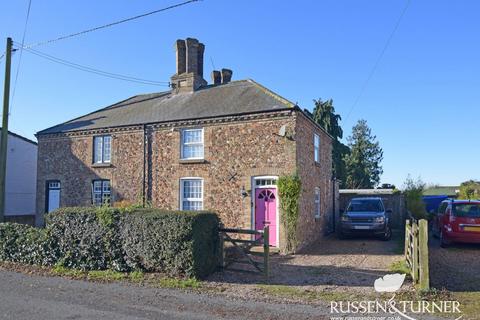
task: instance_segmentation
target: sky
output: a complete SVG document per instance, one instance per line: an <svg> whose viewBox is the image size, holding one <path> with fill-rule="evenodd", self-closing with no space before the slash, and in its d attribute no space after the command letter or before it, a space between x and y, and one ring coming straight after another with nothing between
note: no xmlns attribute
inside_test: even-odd
<svg viewBox="0 0 480 320"><path fill-rule="evenodd" d="M232 68L234 80L251 78L304 108L313 109L313 99L333 99L336 110L343 118L341 123L346 137L359 119L366 119L384 151L382 182L401 186L409 174L431 184L454 185L469 179L479 179L478 162L480 150L475 144L479 135L474 123L480 117L480 34L480 1L422 0L380 0L264 1L242 0L205 0L94 32L36 47L38 51L69 61L102 70L152 80L168 82L175 69L174 41L188 37L197 38L205 44L205 76L208 80L211 69ZM58 64L23 51L9 119L11 130L32 139L36 132L140 93L164 91L169 88L128 82L87 73ZM25 45L55 38L168 6L182 1L151 0L137 1L113 0L92 1L32 0L25 40ZM0 52L4 50L6 36L21 43L29 0L1 1L0 8ZM12 92L21 54L17 50L12 59ZM0 84L3 89L4 58L0 62Z"/></svg>

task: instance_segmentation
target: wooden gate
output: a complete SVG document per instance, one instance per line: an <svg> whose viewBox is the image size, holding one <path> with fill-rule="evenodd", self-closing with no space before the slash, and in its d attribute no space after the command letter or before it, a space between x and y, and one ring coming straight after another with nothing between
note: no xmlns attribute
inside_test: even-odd
<svg viewBox="0 0 480 320"><path fill-rule="evenodd" d="M262 273L268 280L269 274L269 227L267 226L262 230L237 229L227 228L219 228L220 238L220 266L222 269L226 269L234 271L248 272L252 271L230 268L234 263L251 265L255 268L255 272ZM232 257L227 257L226 255L225 242L231 243L233 249L240 254L240 258ZM255 238L255 240L248 240L232 238L230 234L245 235L249 235ZM263 246L263 252L258 252L252 251L252 247ZM263 262L255 261L254 256L263 256Z"/></svg>
<svg viewBox="0 0 480 320"><path fill-rule="evenodd" d="M411 220L406 220L405 239L405 259L414 283L417 285L420 290L428 290L430 286L429 281L429 264L428 241L428 224L427 220L422 219L418 221L413 219Z"/></svg>

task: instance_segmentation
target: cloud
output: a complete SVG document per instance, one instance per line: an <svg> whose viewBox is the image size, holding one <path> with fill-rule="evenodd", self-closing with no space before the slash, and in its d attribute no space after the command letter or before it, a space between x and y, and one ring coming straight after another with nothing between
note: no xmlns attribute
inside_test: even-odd
<svg viewBox="0 0 480 320"><path fill-rule="evenodd" d="M394 292L398 291L401 287L405 279L406 274L401 274L395 273L397 274L388 274L383 277L384 278L379 278L375 280L374 285L375 291L380 292Z"/></svg>

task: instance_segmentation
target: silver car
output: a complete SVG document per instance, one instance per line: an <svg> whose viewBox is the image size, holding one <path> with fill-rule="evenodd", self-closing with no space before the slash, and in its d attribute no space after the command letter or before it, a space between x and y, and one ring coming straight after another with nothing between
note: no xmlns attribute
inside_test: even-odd
<svg viewBox="0 0 480 320"><path fill-rule="evenodd" d="M384 240L390 240L392 233L390 225L390 217L393 210L386 210L383 203L382 199L377 197L372 197L368 198L353 198L350 202L346 210L341 213L340 226L338 231L340 239L347 235L360 234L371 234L379 236Z"/></svg>

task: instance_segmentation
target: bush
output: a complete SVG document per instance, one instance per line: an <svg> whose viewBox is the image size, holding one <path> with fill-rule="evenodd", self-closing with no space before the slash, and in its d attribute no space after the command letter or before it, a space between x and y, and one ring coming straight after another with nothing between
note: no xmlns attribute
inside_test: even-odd
<svg viewBox="0 0 480 320"><path fill-rule="evenodd" d="M70 268L84 270L96 270L111 269L119 271L127 271L126 263L123 258L124 255L121 249L121 241L118 229L121 211L106 207L94 208L73 208L62 208L46 215L47 230L49 231L51 237L55 242L61 258L57 263L65 267Z"/></svg>
<svg viewBox="0 0 480 320"><path fill-rule="evenodd" d="M81 270L107 270L123 271L140 270L164 272L174 276L203 277L213 272L218 263L218 219L215 214L206 212L174 212L155 209L135 209L123 210L105 207L99 208L62 208L46 216L47 225L45 229L36 229L28 226L6 223L0 225L0 260L24 263L64 267Z"/></svg>
<svg viewBox="0 0 480 320"><path fill-rule="evenodd" d="M426 211L426 207L422 197L423 197L423 192L425 185L419 177L416 181L409 176L406 180L404 187L404 192L406 200L406 204L408 212L416 219L429 219L428 215Z"/></svg>
<svg viewBox="0 0 480 320"><path fill-rule="evenodd" d="M214 271L218 262L218 225L219 221L216 215L205 212L173 212L150 209L143 209L124 215L121 220L121 236L127 264L131 269L140 269L148 271L159 271L166 272L172 275L180 275L203 277Z"/></svg>
<svg viewBox="0 0 480 320"><path fill-rule="evenodd" d="M42 265L49 265L57 261L58 253L53 247L53 242L49 239L47 230L41 229L37 229L33 227L21 224L11 223L0 223L0 260L22 263Z"/></svg>
<svg viewBox="0 0 480 320"><path fill-rule="evenodd" d="M287 176L283 176L278 179L278 190L280 199L281 217L285 229L286 241L286 245L284 249L285 253L294 253L297 245L297 236L296 238L299 210L299 199L301 191L301 181L298 174Z"/></svg>

